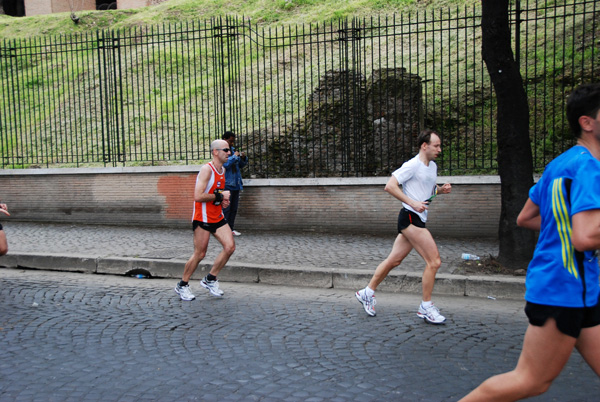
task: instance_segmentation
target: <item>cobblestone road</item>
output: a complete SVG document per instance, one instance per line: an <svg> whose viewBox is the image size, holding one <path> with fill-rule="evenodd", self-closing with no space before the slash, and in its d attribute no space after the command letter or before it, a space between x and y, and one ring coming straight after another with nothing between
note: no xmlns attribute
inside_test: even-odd
<svg viewBox="0 0 600 402"><path fill-rule="evenodd" d="M454 401L490 375L511 369L517 361L526 324L521 302L457 297L437 297L436 302L448 318L448 326L429 326L414 316L419 296L378 292L378 317L368 318L351 292L332 289L279 287L263 285L224 283L225 298L213 298L203 292L196 279L192 284L198 298L193 302L182 302L173 291L175 281L55 272L0 269L0 401L136 401L215 400L237 401ZM598 401L600 381L575 352L566 368L547 394L532 400L539 401Z"/></svg>

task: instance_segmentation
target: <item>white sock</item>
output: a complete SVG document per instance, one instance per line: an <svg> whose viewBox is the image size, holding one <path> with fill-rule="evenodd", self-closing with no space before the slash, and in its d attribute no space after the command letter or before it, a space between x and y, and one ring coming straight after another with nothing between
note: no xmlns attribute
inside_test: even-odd
<svg viewBox="0 0 600 402"><path fill-rule="evenodd" d="M375 291L370 288L367 286L365 289L365 295L369 297L373 297L373 296L375 292Z"/></svg>
<svg viewBox="0 0 600 402"><path fill-rule="evenodd" d="M422 301L421 306L422 304L423 308L427 308L429 307L433 304L432 301Z"/></svg>

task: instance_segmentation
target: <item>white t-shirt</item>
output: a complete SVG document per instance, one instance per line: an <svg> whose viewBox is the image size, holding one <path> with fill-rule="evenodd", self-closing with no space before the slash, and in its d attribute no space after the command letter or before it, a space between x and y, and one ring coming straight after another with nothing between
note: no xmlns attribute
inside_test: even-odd
<svg viewBox="0 0 600 402"><path fill-rule="evenodd" d="M429 166L427 166L419 159L419 155L417 155L406 162L398 169L392 173L402 187L403 192L409 197L417 201L425 201L435 193L437 177L437 165L432 161L429 162ZM427 222L427 209L420 213L416 211L407 204L403 202L403 206L407 209L417 214L423 222Z"/></svg>

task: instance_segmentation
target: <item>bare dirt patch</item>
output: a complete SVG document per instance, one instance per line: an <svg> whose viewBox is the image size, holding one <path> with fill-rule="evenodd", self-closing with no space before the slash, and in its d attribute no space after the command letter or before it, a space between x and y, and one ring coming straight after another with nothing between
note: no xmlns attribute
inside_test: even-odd
<svg viewBox="0 0 600 402"><path fill-rule="evenodd" d="M519 276L523 276L527 273L525 269L512 270L500 264L493 256L490 256L481 258L481 260L474 260L462 261L457 269L452 273L456 274L469 276L472 275L496 275Z"/></svg>

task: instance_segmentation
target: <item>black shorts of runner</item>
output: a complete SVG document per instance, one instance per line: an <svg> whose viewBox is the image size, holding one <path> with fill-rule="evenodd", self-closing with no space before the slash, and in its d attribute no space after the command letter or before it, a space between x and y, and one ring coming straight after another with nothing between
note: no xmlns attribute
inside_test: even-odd
<svg viewBox="0 0 600 402"><path fill-rule="evenodd" d="M1 223L0 224L0 230L3 230L3 227Z"/></svg>
<svg viewBox="0 0 600 402"><path fill-rule="evenodd" d="M194 231L199 227L213 234L221 227L226 225L227 221L223 218L222 220L216 223L207 223L195 220L192 221L193 231Z"/></svg>
<svg viewBox="0 0 600 402"><path fill-rule="evenodd" d="M398 218L398 233L407 228L411 224L420 228L425 228L426 226L425 224L417 214L403 207L400 211Z"/></svg>
<svg viewBox="0 0 600 402"><path fill-rule="evenodd" d="M525 308L525 312L531 325L538 326L543 326L549 317L555 319L558 330L562 333L571 337L578 338L582 329L593 327L600 325L600 300L594 307L574 308L544 305L527 302Z"/></svg>

